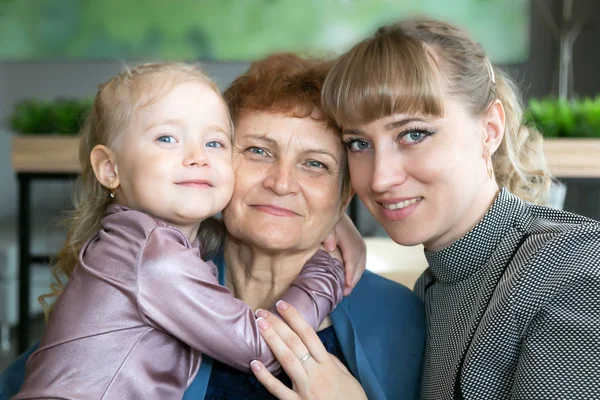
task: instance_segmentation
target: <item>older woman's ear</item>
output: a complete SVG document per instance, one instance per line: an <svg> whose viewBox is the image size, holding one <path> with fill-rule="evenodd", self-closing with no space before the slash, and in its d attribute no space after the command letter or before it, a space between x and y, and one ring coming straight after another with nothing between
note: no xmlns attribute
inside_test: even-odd
<svg viewBox="0 0 600 400"><path fill-rule="evenodd" d="M347 198L342 200L344 201L344 204L343 209L346 210L350 204L355 194L355 193L354 189L350 187L347 194Z"/></svg>

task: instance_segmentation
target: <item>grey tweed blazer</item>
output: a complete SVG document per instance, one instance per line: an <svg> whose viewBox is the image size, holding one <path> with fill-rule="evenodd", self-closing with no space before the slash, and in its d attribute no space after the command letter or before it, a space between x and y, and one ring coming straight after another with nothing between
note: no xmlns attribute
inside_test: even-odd
<svg viewBox="0 0 600 400"><path fill-rule="evenodd" d="M488 213L468 234L450 246L438 252L425 252L430 267L417 281L415 291L425 302L428 332L422 372L421 397L427 399L587 399L600 398L598 387L600 380L600 223L577 215L524 202L503 188Z"/></svg>

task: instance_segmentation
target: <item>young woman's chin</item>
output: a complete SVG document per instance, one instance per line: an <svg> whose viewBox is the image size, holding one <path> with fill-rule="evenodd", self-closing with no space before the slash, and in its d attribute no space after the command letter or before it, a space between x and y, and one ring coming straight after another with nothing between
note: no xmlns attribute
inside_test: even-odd
<svg viewBox="0 0 600 400"><path fill-rule="evenodd" d="M396 226L388 226L387 224L383 224L383 226L386 231L391 239L396 243L403 246L413 246L420 245L424 243L428 240L428 236L423 232L416 230L409 226L407 226L400 228Z"/></svg>

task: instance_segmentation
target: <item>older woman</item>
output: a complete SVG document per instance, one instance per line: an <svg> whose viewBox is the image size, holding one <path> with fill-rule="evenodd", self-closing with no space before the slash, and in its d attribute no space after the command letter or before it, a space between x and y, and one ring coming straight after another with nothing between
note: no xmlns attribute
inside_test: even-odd
<svg viewBox="0 0 600 400"><path fill-rule="evenodd" d="M324 106L340 125L348 153L352 182L357 194L394 241L403 245L424 244L429 267L414 287L424 301L427 315L427 339L420 390L422 399L597 399L600 379L600 223L580 216L542 206L550 181L541 150L541 135L523 125L522 111L516 87L504 73L492 65L481 46L456 27L440 21L415 20L384 27L340 57L328 75L323 92ZM336 398L327 388L356 383L322 355L322 347L290 307L279 312L299 334L301 340L283 324L268 316L280 336L269 328L263 334L282 361L290 354L310 352L317 361L302 368L297 361L284 364L302 398ZM255 368L260 379L282 399L295 399L299 396L276 382L264 368Z"/></svg>
<svg viewBox="0 0 600 400"><path fill-rule="evenodd" d="M234 81L225 94L235 126L234 151L235 185L232 200L222 215L227 232L222 250L215 258L221 280L235 295L261 314L275 303L339 221L352 193L348 176L345 151L337 129L323 116L320 91L330 65L321 61L311 61L291 55L276 55L253 64L247 72ZM344 398L361 391L361 384L369 398L417 398L421 361L424 345L424 314L421 301L406 288L367 271L351 294L344 299L321 327L317 339L360 383L345 386L339 394ZM214 361L209 363L204 359L200 372L186 392L185 399L260 399L272 397L267 390L253 377ZM311 365L310 354L297 355L305 365ZM278 378L291 387L293 382L283 372Z"/></svg>
<svg viewBox="0 0 600 400"><path fill-rule="evenodd" d="M277 55L255 63L226 90L225 94L235 126L234 152L235 184L233 198L223 214L227 235L222 259L217 258L225 283L235 295L255 309L265 309L275 303L305 262L316 250L338 221L351 195L345 152L337 130L324 116L321 107L320 90L330 65L326 63L307 60L291 55ZM360 381L370 398L416 398L424 337L424 321L420 301L407 289L367 271L352 293L341 302L317 335L327 351L337 356ZM188 390L185 398L268 398L268 392L252 378L215 362L211 372L203 368L199 377ZM279 378L291 384L283 373ZM393 304L394 310L383 311Z"/></svg>

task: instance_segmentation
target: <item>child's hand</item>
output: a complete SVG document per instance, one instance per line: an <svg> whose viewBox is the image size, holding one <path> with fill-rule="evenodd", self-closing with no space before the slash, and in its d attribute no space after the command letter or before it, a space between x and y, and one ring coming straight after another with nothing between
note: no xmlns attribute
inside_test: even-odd
<svg viewBox="0 0 600 400"><path fill-rule="evenodd" d="M323 243L323 247L330 252L340 249L345 269L346 287L344 291L344 295L350 294L362 275L366 267L366 245L362 237L349 217L345 213L336 226L333 232L327 237ZM335 253L331 255L337 257Z"/></svg>

